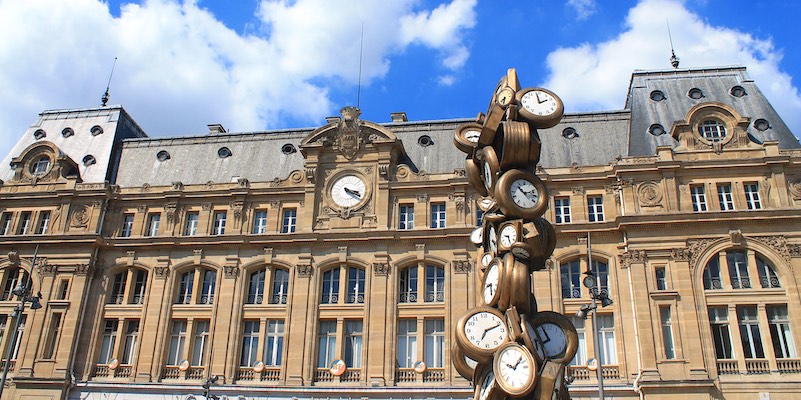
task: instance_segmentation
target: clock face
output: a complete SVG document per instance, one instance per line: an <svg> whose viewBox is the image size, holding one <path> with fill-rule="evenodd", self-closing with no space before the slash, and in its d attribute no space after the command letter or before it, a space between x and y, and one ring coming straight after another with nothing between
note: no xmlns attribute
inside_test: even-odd
<svg viewBox="0 0 801 400"><path fill-rule="evenodd" d="M559 326L550 322L544 322L529 330L530 335L535 348L540 359L547 359L558 358L565 354L568 345L566 335L563 329Z"/></svg>
<svg viewBox="0 0 801 400"><path fill-rule="evenodd" d="M492 183L493 176L492 175L492 171L489 163L485 161L484 164L484 184L488 191L493 186Z"/></svg>
<svg viewBox="0 0 801 400"><path fill-rule="evenodd" d="M504 321L498 316L490 312L482 311L471 316L465 321L464 332L470 344L480 349L487 350L493 350L505 343L508 338L507 329Z"/></svg>
<svg viewBox="0 0 801 400"><path fill-rule="evenodd" d="M506 225L500 232L500 236L499 240L501 245L508 247L517 240L517 229L512 225Z"/></svg>
<svg viewBox="0 0 801 400"><path fill-rule="evenodd" d="M470 142L475 143L477 143L479 139L480 135L480 131L478 130L472 129L464 132L464 138Z"/></svg>
<svg viewBox="0 0 801 400"><path fill-rule="evenodd" d="M481 259L481 263L483 267L487 268L490 264L493 258L493 257L492 253L484 253L484 254Z"/></svg>
<svg viewBox="0 0 801 400"><path fill-rule="evenodd" d="M483 286L483 296L484 304L493 304L493 300L495 296L498 289L498 284L500 280L500 264L496 262L497 263L491 263L486 272L484 281Z"/></svg>
<svg viewBox="0 0 801 400"><path fill-rule="evenodd" d="M521 105L524 109L532 114L540 116L549 116L557 112L558 104L555 98L549 93L539 90L532 90L525 93L521 98Z"/></svg>
<svg viewBox="0 0 801 400"><path fill-rule="evenodd" d="M498 92L496 99L497 103L503 107L506 107L514 100L515 94L515 90L509 87L505 87Z"/></svg>
<svg viewBox="0 0 801 400"><path fill-rule="evenodd" d="M478 400L486 400L488 399L495 382L495 377L492 371L493 370L489 370L482 381L480 387L479 395L478 396Z"/></svg>
<svg viewBox="0 0 801 400"><path fill-rule="evenodd" d="M497 359L495 363L496 380L500 383L502 388L515 393L524 392L532 388L536 374L536 367L535 362L526 349L517 344L509 344L498 352Z"/></svg>
<svg viewBox="0 0 801 400"><path fill-rule="evenodd" d="M488 240L490 252L495 253L497 253L497 240L498 240L496 232L494 226L490 226L489 232L489 236Z"/></svg>
<svg viewBox="0 0 801 400"><path fill-rule="evenodd" d="M366 193L366 185L364 181L355 175L348 174L338 178L331 187L331 196L334 202L341 207L347 208L352 207L360 203L365 199Z"/></svg>
<svg viewBox="0 0 801 400"><path fill-rule="evenodd" d="M534 184L528 180L524 179L515 179L510 186L510 195L514 203L518 206L525 209L530 209L535 207L540 196L539 192Z"/></svg>
<svg viewBox="0 0 801 400"><path fill-rule="evenodd" d="M481 227L477 227L472 233L470 238L471 242L477 245L480 245L483 241L483 228Z"/></svg>

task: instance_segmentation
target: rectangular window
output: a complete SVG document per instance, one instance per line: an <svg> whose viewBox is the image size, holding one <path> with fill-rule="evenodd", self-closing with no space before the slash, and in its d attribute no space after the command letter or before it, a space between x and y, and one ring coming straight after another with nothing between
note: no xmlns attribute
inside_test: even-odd
<svg viewBox="0 0 801 400"><path fill-rule="evenodd" d="M43 358L47 359L51 359L55 355L58 344L60 333L62 313L53 313L51 319L50 323L50 327L43 355Z"/></svg>
<svg viewBox="0 0 801 400"><path fill-rule="evenodd" d="M444 268L428 265L426 268L426 293L425 302L444 302Z"/></svg>
<svg viewBox="0 0 801 400"><path fill-rule="evenodd" d="M656 267L655 270L656 286L656 290L667 290L667 285L666 268L664 267Z"/></svg>
<svg viewBox="0 0 801 400"><path fill-rule="evenodd" d="M289 274L288 270L276 268L273 272L273 280L272 291L271 295L270 304L287 304L288 284L288 278Z"/></svg>
<svg viewBox="0 0 801 400"><path fill-rule="evenodd" d="M41 211L40 213L35 232L35 234L47 234L49 226L50 220L50 211Z"/></svg>
<svg viewBox="0 0 801 400"><path fill-rule="evenodd" d="M575 260L568 263L561 263L560 268L561 291L563 299L576 298L581 298L581 281L582 279L580 271L580 265L578 260Z"/></svg>
<svg viewBox="0 0 801 400"><path fill-rule="evenodd" d="M157 236L159 228L160 220L160 214L148 214L147 232L146 236Z"/></svg>
<svg viewBox="0 0 801 400"><path fill-rule="evenodd" d="M109 299L109 304L123 304L124 300L124 295L127 278L127 271L122 272L114 275L111 291Z"/></svg>
<svg viewBox="0 0 801 400"><path fill-rule="evenodd" d="M12 213L6 212L0 216L0 235L9 235L11 232L12 217Z"/></svg>
<svg viewBox="0 0 801 400"><path fill-rule="evenodd" d="M56 293L56 300L65 300L68 298L69 290L69 280L67 279L62 279L59 283Z"/></svg>
<svg viewBox="0 0 801 400"><path fill-rule="evenodd" d="M244 327L242 337L242 342L240 361L240 366L245 367L252 367L257 360L258 339L259 329L259 321L244 321Z"/></svg>
<svg viewBox="0 0 801 400"><path fill-rule="evenodd" d="M797 358L797 355L792 334L786 305L768 305L766 308L767 312L774 352L777 359L784 358Z"/></svg>
<svg viewBox="0 0 801 400"><path fill-rule="evenodd" d="M365 279L365 269L353 267L348 267L348 272L347 303L364 303Z"/></svg>
<svg viewBox="0 0 801 400"><path fill-rule="evenodd" d="M445 344L444 319L425 319L425 341L424 343L425 349L424 361L427 366L434 368L444 368Z"/></svg>
<svg viewBox="0 0 801 400"><path fill-rule="evenodd" d="M617 365L617 357L614 327L614 320L613 315L598 315L597 320L599 325L599 329L601 357L601 363L604 365Z"/></svg>
<svg viewBox="0 0 801 400"><path fill-rule="evenodd" d="M399 229L404 230L409 230L414 228L414 205L410 204L401 204L399 207Z"/></svg>
<svg viewBox="0 0 801 400"><path fill-rule="evenodd" d="M399 278L399 302L404 303L417 302L418 272L418 267L412 266L401 270Z"/></svg>
<svg viewBox="0 0 801 400"><path fill-rule="evenodd" d="M446 207L445 203L431 203L431 228L446 228Z"/></svg>
<svg viewBox="0 0 801 400"><path fill-rule="evenodd" d="M571 221L570 201L569 197L557 197L554 199L555 217L555 221L557 224L564 223L570 223Z"/></svg>
<svg viewBox="0 0 801 400"><path fill-rule="evenodd" d="M189 304L191 301L193 289L194 281L194 269L181 275L179 281L179 285L175 303L178 304Z"/></svg>
<svg viewBox="0 0 801 400"><path fill-rule="evenodd" d="M670 306L659 306L660 314L661 326L664 352L665 359L672 359L676 358L674 343L673 323Z"/></svg>
<svg viewBox="0 0 801 400"><path fill-rule="evenodd" d="M414 319L400 319L398 322L397 347L397 363L399 368L412 368L414 363L417 359L417 348L416 344L417 334L417 321Z"/></svg>
<svg viewBox="0 0 801 400"><path fill-rule="evenodd" d="M318 353L317 368L327 368L330 362L338 358L335 353L336 339L336 321L320 321L320 328L318 334Z"/></svg>
<svg viewBox="0 0 801 400"><path fill-rule="evenodd" d="M761 204L759 192L759 187L758 183L744 183L744 188L746 199L747 208L751 210L762 209Z"/></svg>
<svg viewBox="0 0 801 400"><path fill-rule="evenodd" d="M363 321L359 320L352 320L348 321L345 321L344 354L346 365L349 368L361 368L362 364L362 329Z"/></svg>
<svg viewBox="0 0 801 400"><path fill-rule="evenodd" d="M173 320L167 362L166 360L166 365L173 366L177 366L182 361L183 353L186 337L186 332L187 322L184 320Z"/></svg>
<svg viewBox="0 0 801 400"><path fill-rule="evenodd" d="M27 317L27 315L22 315L19 326L15 333L12 339L13 348L11 356L11 360L15 360L17 359L20 348L22 337L24 333Z"/></svg>
<svg viewBox="0 0 801 400"><path fill-rule="evenodd" d="M483 217L484 213L480 208L476 207L476 226L480 226L479 227L483 225Z"/></svg>
<svg viewBox="0 0 801 400"><path fill-rule="evenodd" d="M21 215L18 229L17 234L22 235L28 234L30 228L31 222L31 212L22 212Z"/></svg>
<svg viewBox="0 0 801 400"><path fill-rule="evenodd" d="M206 360L208 351L210 322L209 320L196 320L194 324L194 335L192 343L192 349L191 366L202 366L206 365Z"/></svg>
<svg viewBox="0 0 801 400"><path fill-rule="evenodd" d="M102 336L100 352L98 358L97 364L108 364L114 357L113 353L116 341L117 333L117 327L118 321L114 319L106 319L104 322L104 327Z"/></svg>
<svg viewBox="0 0 801 400"><path fill-rule="evenodd" d="M717 359L734 359L729 325L728 322L728 311L726 307L709 307L708 310L710 325L712 335Z"/></svg>
<svg viewBox="0 0 801 400"><path fill-rule="evenodd" d="M5 276L2 295L0 300L4 301L9 300L14 300L13 295L13 291L21 282L28 286L28 275L26 271L19 267L5 268Z"/></svg>
<svg viewBox="0 0 801 400"><path fill-rule="evenodd" d="M765 357L762 345L761 333L760 333L756 306L737 306L737 310L740 334L742 344L745 358L763 358Z"/></svg>
<svg viewBox="0 0 801 400"><path fill-rule="evenodd" d="M254 217L253 230L253 234L262 234L266 233L267 221L267 211L261 210L255 212Z"/></svg>
<svg viewBox="0 0 801 400"><path fill-rule="evenodd" d="M184 236L193 236L197 235L198 229L199 213L195 212L191 212L186 215L186 222L184 232Z"/></svg>
<svg viewBox="0 0 801 400"><path fill-rule="evenodd" d="M139 320L128 320L127 323L125 336L123 346L123 353L120 359L120 364L127 365L133 364L138 341L139 327Z"/></svg>
<svg viewBox="0 0 801 400"><path fill-rule="evenodd" d="M321 296L321 304L334 304L338 303L339 285L339 276L340 268L334 268L323 273L323 290Z"/></svg>
<svg viewBox="0 0 801 400"><path fill-rule="evenodd" d="M296 231L297 210L294 208L290 208L283 211L283 220L282 224L281 233L292 233Z"/></svg>
<svg viewBox="0 0 801 400"><path fill-rule="evenodd" d="M691 189L691 196L693 208L693 212L703 212L707 211L707 207L705 194L705 190L704 186L700 185L692 185L690 189Z"/></svg>
<svg viewBox="0 0 801 400"><path fill-rule="evenodd" d="M122 228L120 232L120 237L131 237L132 231L134 220L134 214L124 214Z"/></svg>
<svg viewBox="0 0 801 400"><path fill-rule="evenodd" d="M224 235L227 215L228 214L224 211L221 212L215 212L214 219L214 223L212 233L214 235Z"/></svg>
<svg viewBox="0 0 801 400"><path fill-rule="evenodd" d="M609 269L607 264L603 262L599 261L592 261L593 269L598 279L597 285L598 287L599 293L604 293L609 297Z"/></svg>
<svg viewBox="0 0 801 400"><path fill-rule="evenodd" d="M727 184L718 184L717 187L718 197L721 211L732 211L735 209L731 187L731 185Z"/></svg>
<svg viewBox="0 0 801 400"><path fill-rule="evenodd" d="M280 366L282 362L283 341L284 331L284 320L267 320L267 330L265 347L264 349L265 353L263 359L266 366Z"/></svg>
<svg viewBox="0 0 801 400"><path fill-rule="evenodd" d="M576 329L578 341L577 351L575 357L571 361L569 365L576 366L586 366L587 362L586 337L585 336L585 319L574 316L571 316L570 318L573 324Z"/></svg>
<svg viewBox="0 0 801 400"><path fill-rule="evenodd" d="M603 198L602 196L587 196L588 208L588 214L589 222L600 222L604 221Z"/></svg>

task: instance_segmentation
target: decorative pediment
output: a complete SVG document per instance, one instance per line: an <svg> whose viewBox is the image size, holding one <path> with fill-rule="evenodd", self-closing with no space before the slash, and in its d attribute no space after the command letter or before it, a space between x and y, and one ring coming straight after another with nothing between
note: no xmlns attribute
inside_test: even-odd
<svg viewBox="0 0 801 400"><path fill-rule="evenodd" d="M716 102L709 102L699 104L691 108L687 113L684 120L675 121L671 130L672 137L679 142L679 146L674 150L679 151L711 149L718 153L722 152L724 148L744 148L755 144L749 139L747 130L750 120L740 115L735 109L728 105Z"/></svg>
<svg viewBox="0 0 801 400"><path fill-rule="evenodd" d="M61 179L74 179L81 183L80 175L77 163L59 149L55 144L45 141L41 141L33 144L27 148L17 157L13 158L10 164L14 172L14 176L11 182L19 182L35 184L40 181L47 181L51 182Z"/></svg>
<svg viewBox="0 0 801 400"><path fill-rule="evenodd" d="M346 106L340 110L341 118L322 127L317 129L307 136L300 144L301 151L306 157L310 149L320 147L333 149L349 160L353 159L360 150L373 143L392 143L397 141L397 136L383 126L367 121L359 120L361 111L356 107Z"/></svg>

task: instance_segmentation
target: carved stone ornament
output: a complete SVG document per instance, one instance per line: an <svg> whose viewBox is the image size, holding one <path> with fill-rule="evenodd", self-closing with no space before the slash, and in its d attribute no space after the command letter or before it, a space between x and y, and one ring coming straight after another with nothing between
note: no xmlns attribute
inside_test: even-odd
<svg viewBox="0 0 801 400"><path fill-rule="evenodd" d="M155 277L163 279L166 279L169 274L169 267L154 267L153 269Z"/></svg>
<svg viewBox="0 0 801 400"><path fill-rule="evenodd" d="M700 254L713 242L718 239L714 239L709 238L705 239L692 239L687 241L687 250L690 255L690 268L694 269L700 257Z"/></svg>
<svg viewBox="0 0 801 400"><path fill-rule="evenodd" d="M205 203L201 203L201 207L203 211L207 211L211 210L212 206L213 205L209 202L203 202Z"/></svg>
<svg viewBox="0 0 801 400"><path fill-rule="evenodd" d="M40 274L44 276L55 276L57 270L57 266L52 264L48 264L46 258L37 258L36 267Z"/></svg>
<svg viewBox="0 0 801 400"><path fill-rule="evenodd" d="M671 250L671 254L670 256L671 260L678 261L689 261L690 257L689 249L685 248L677 248Z"/></svg>
<svg viewBox="0 0 801 400"><path fill-rule="evenodd" d="M789 264L792 256L785 237L782 235L777 235L775 236L763 236L751 237L748 239L754 239L764 244L772 249L781 255L784 260Z"/></svg>
<svg viewBox="0 0 801 400"><path fill-rule="evenodd" d="M149 183L145 183L141 186L140 191L143 192L148 192L151 190L151 186Z"/></svg>
<svg viewBox="0 0 801 400"><path fill-rule="evenodd" d="M313 269L311 265L309 264L298 264L296 267L298 276L303 277L309 277L312 275Z"/></svg>
<svg viewBox="0 0 801 400"><path fill-rule="evenodd" d="M178 181L175 181L171 183L172 187L172 190L178 191L182 191L184 189L184 185L182 182Z"/></svg>
<svg viewBox="0 0 801 400"><path fill-rule="evenodd" d="M91 268L90 264L86 263L88 264L80 264L76 265L75 274L78 275L87 275L89 272Z"/></svg>
<svg viewBox="0 0 801 400"><path fill-rule="evenodd" d="M250 187L250 183L248 179L240 177L240 178L237 179L237 187L240 188L248 188Z"/></svg>
<svg viewBox="0 0 801 400"><path fill-rule="evenodd" d="M223 267L224 271L224 277L230 279L235 278L239 276L240 269L235 265L227 265Z"/></svg>
<svg viewBox="0 0 801 400"><path fill-rule="evenodd" d="M336 149L349 160L353 159L360 147L361 143L361 130L359 117L361 112L357 107L347 106L340 110L342 117L338 123L337 128L338 134L334 137L333 146Z"/></svg>
<svg viewBox="0 0 801 400"><path fill-rule="evenodd" d="M651 182L645 182L638 185L636 193L641 206L646 207L654 207L661 206L663 195L662 191L658 183L653 181Z"/></svg>
<svg viewBox="0 0 801 400"><path fill-rule="evenodd" d="M647 260L647 256L645 250L630 250L623 253L619 256L621 264L625 268L630 268L631 264L638 263L645 263Z"/></svg>
<svg viewBox="0 0 801 400"><path fill-rule="evenodd" d="M570 167L570 172L573 173L581 173L585 170L584 169L580 164L573 162Z"/></svg>
<svg viewBox="0 0 801 400"><path fill-rule="evenodd" d="M449 193L448 196L449 200L455 202L456 208L460 211L464 210L465 202L465 197L464 193Z"/></svg>
<svg viewBox="0 0 801 400"><path fill-rule="evenodd" d="M241 219L243 213L244 207L244 202L240 201L233 201L229 203L229 205L233 213L234 218L237 220Z"/></svg>
<svg viewBox="0 0 801 400"><path fill-rule="evenodd" d="M795 258L801 258L801 244L788 244L788 250L790 257Z"/></svg>
<svg viewBox="0 0 801 400"><path fill-rule="evenodd" d="M795 179L789 182L788 183L789 190L794 200L801 200L801 178L795 178Z"/></svg>
<svg viewBox="0 0 801 400"><path fill-rule="evenodd" d="M80 205L75 207L72 213L71 222L71 227L86 227L89 220L89 211L87 207L83 205Z"/></svg>
<svg viewBox="0 0 801 400"><path fill-rule="evenodd" d="M317 170L317 168L315 167L307 167L305 168L306 180L310 183L314 183Z"/></svg>
<svg viewBox="0 0 801 400"><path fill-rule="evenodd" d="M367 228L373 228L377 227L377 217L373 215L368 215L363 218L362 227Z"/></svg>
<svg viewBox="0 0 801 400"><path fill-rule="evenodd" d="M585 193L585 188L582 186L577 186L579 187L574 187L572 188L572 192L574 195L583 196Z"/></svg>
<svg viewBox="0 0 801 400"><path fill-rule="evenodd" d="M389 179L389 172L390 168L389 164L380 164L378 168L379 168L379 175L382 179L387 180Z"/></svg>
<svg viewBox="0 0 801 400"><path fill-rule="evenodd" d="M373 265L374 275L379 276L386 276L388 275L390 271L390 267L388 263L384 262L374 262Z"/></svg>
<svg viewBox="0 0 801 400"><path fill-rule="evenodd" d="M744 245L744 239L741 230L737 229L730 229L729 232L731 243L733 245L741 246Z"/></svg>
<svg viewBox="0 0 801 400"><path fill-rule="evenodd" d="M177 207L177 203L173 202L169 203L165 206L166 219L169 225L173 223Z"/></svg>
<svg viewBox="0 0 801 400"><path fill-rule="evenodd" d="M422 203L423 202L427 202L428 200L428 195L426 194L417 194L416 197L417 201Z"/></svg>
<svg viewBox="0 0 801 400"><path fill-rule="evenodd" d="M455 260L451 262L454 272L459 273L468 273L472 270L472 265L471 261L467 260Z"/></svg>

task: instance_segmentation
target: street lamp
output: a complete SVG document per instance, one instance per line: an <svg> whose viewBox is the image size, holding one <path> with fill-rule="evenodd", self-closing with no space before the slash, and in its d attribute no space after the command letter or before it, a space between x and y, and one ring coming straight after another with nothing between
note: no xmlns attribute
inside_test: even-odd
<svg viewBox="0 0 801 400"><path fill-rule="evenodd" d="M31 291L32 281L32 274L33 270L31 268L31 272L27 274L27 278L24 282L20 282L18 286L12 290L12 294L19 298L19 303L15 306L11 316L15 322L14 328L10 332L17 335L26 303L31 302L31 310L35 310L43 308L40 302L41 297L41 293L38 293L34 296ZM11 362L11 358L15 347L12 342L6 353L6 360L3 369L2 378L0 381L0 399L2 396ZM24 270L16 252L8 252L8 258L15 264L19 265L20 268ZM36 258L38 251L38 244L33 256L32 266L36 264Z"/></svg>
<svg viewBox="0 0 801 400"><path fill-rule="evenodd" d="M599 400L604 400L602 366L600 350L600 339L596 313L599 303L602 309L614 303L608 296L607 290L598 290L597 283L597 276L591 266L591 254L589 257L590 262L590 266L584 274L586 275L583 281L583 285L589 289L592 303L588 304L583 304L576 313L577 318L585 319L588 314L592 314L593 335L595 344L594 349L594 354L597 365L597 376L599 391Z"/></svg>
<svg viewBox="0 0 801 400"><path fill-rule="evenodd" d="M218 380L218 376L216 375L212 375L211 377L207 378L206 379L202 386L204 390L204 398L208 400L208 399L212 399L216 400L220 399L215 395L211 394L212 395L209 394L210 390L212 384L216 384Z"/></svg>

